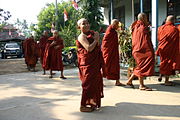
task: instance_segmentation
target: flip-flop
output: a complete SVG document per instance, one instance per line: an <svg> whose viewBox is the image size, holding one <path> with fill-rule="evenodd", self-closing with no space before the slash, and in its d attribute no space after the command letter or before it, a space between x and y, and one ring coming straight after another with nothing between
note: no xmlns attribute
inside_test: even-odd
<svg viewBox="0 0 180 120"><path fill-rule="evenodd" d="M115 86L127 86L124 84L120 83L116 83Z"/></svg>
<svg viewBox="0 0 180 120"><path fill-rule="evenodd" d="M167 82L169 83L164 83L165 86L174 86L173 82Z"/></svg>
<svg viewBox="0 0 180 120"><path fill-rule="evenodd" d="M131 88L135 88L133 84L131 83L132 84L126 83L126 87L127 86Z"/></svg>
<svg viewBox="0 0 180 120"><path fill-rule="evenodd" d="M142 87L139 87L139 90L148 91L152 91L152 89L146 86Z"/></svg>
<svg viewBox="0 0 180 120"><path fill-rule="evenodd" d="M65 77L60 77L60 78L64 79L68 79Z"/></svg>
<svg viewBox="0 0 180 120"><path fill-rule="evenodd" d="M51 76L50 74L49 78L53 78L52 74Z"/></svg>
<svg viewBox="0 0 180 120"><path fill-rule="evenodd" d="M93 110L93 108L89 107L81 106L80 109L81 112L92 112Z"/></svg>

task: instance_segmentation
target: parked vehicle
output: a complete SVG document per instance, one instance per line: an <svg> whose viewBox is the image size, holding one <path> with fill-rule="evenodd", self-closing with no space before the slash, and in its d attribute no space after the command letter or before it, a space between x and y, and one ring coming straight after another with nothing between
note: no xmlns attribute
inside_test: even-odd
<svg viewBox="0 0 180 120"><path fill-rule="evenodd" d="M23 57L22 56L22 51L20 45L18 43L12 42L14 43L6 43L2 49L1 52L3 60L4 59L8 58L6 57L9 56L17 56L19 58Z"/></svg>
<svg viewBox="0 0 180 120"><path fill-rule="evenodd" d="M68 52L63 51L62 54L62 60L64 64L68 65L69 64L70 65L77 66L77 56L76 49L75 48L71 48Z"/></svg>

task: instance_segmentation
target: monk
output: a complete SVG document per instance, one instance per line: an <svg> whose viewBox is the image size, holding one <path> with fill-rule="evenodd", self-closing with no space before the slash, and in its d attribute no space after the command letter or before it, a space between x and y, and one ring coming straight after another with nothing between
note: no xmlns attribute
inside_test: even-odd
<svg viewBox="0 0 180 120"><path fill-rule="evenodd" d="M112 20L112 23L107 29L104 37L103 37L101 49L102 51L104 62L105 66L104 64L103 73L103 77L104 77L111 80L116 80L116 81L115 85L118 86L124 86L124 84L120 83L120 73L119 56L119 48L118 39L118 35L116 31L119 27L119 21L117 19L113 19L115 20Z"/></svg>
<svg viewBox="0 0 180 120"><path fill-rule="evenodd" d="M41 37L39 41L40 55L40 60L43 70L43 75L47 74L46 73L45 68L43 66L43 61L45 49L46 44L48 40L48 31L44 31L42 36Z"/></svg>
<svg viewBox="0 0 180 120"><path fill-rule="evenodd" d="M132 24L132 54L136 62L136 66L134 70L133 69L133 73L128 80L127 85L133 88L134 88L134 85L132 84L132 80L137 76L139 80L140 84L139 88L140 90L151 91L152 89L144 85L144 77L148 76L152 76L154 73L154 63L155 65L154 51L152 43L150 36L148 25L149 25L148 22L146 14L142 13L139 13L138 16L138 20Z"/></svg>
<svg viewBox="0 0 180 120"><path fill-rule="evenodd" d="M58 31L56 30L54 31L53 32L53 36L49 38L48 39L45 49L43 61L43 68L46 70L50 70L50 74L49 78L52 78L53 76L52 70L53 71L61 71L61 75L60 78L62 79L66 79L66 77L64 77L63 70L62 55L62 49L64 48L63 39L58 35Z"/></svg>
<svg viewBox="0 0 180 120"><path fill-rule="evenodd" d="M169 81L169 76L175 74L175 70L180 70L180 57L179 59L180 51L180 46L179 33L178 29L174 26L174 20L175 22L174 16L171 15L166 18L166 23L158 28L158 48L156 52L157 56L160 56L160 72L161 76L157 79L160 81L162 80L162 75L166 76L165 77L165 85L168 86L172 86L173 84L173 83Z"/></svg>
<svg viewBox="0 0 180 120"><path fill-rule="evenodd" d="M103 82L101 73L102 63L103 60L101 51L99 43L99 33L95 32L90 30L90 26L88 21L84 18L82 18L76 23L78 24L78 28L81 30L81 34L78 36L78 40L76 42L77 48L78 61L79 75L82 82L82 94L80 111L83 112L91 112L97 108L99 108L101 105L101 99L103 96Z"/></svg>
<svg viewBox="0 0 180 120"><path fill-rule="evenodd" d="M25 62L27 65L28 70L30 71L31 69L35 72L36 63L37 63L39 55L38 54L39 50L38 52L38 46L36 42L35 41L33 36L32 36L28 38L23 42L23 46L24 52Z"/></svg>

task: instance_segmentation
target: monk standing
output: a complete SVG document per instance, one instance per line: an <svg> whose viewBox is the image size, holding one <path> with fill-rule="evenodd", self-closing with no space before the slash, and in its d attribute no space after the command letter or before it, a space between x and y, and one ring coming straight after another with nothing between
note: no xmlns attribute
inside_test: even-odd
<svg viewBox="0 0 180 120"><path fill-rule="evenodd" d="M152 89L144 85L144 77L153 75L154 73L154 63L155 65L154 51L150 36L148 25L148 22L146 14L142 13L141 12L138 16L138 21L134 22L132 26L132 54L136 62L136 66L133 72L133 73L129 79L127 83L127 85L133 88L134 88L134 85L132 84L132 80L137 76L139 80L140 84L139 88L140 90L151 91Z"/></svg>
<svg viewBox="0 0 180 120"><path fill-rule="evenodd" d="M23 42L24 55L26 64L27 64L27 67L29 71L30 71L32 68L35 73L36 62L37 63L39 55L38 54L39 51L37 50L39 50L38 47L37 43L34 41L34 37L32 36L28 38Z"/></svg>
<svg viewBox="0 0 180 120"><path fill-rule="evenodd" d="M179 59L180 51L180 42L179 33L178 29L174 26L174 22L175 20L173 16L171 15L167 17L166 22L166 23L158 28L158 42L159 40L158 48L156 52L157 55L160 56L160 61L161 59L160 66L160 74L165 76L165 85L169 86L173 85L173 83L169 81L169 76L175 74L175 70L180 70L180 57ZM159 79L160 82L162 78L162 75Z"/></svg>
<svg viewBox="0 0 180 120"><path fill-rule="evenodd" d="M113 19L115 20L112 20L112 24L107 28L105 35L103 38L102 43L102 51L105 65L103 69L104 73L103 74L105 75L102 75L108 79L112 80L116 80L116 81L115 85L118 86L124 86L124 84L120 83L119 78L120 80L120 73L119 56L119 48L118 39L118 35L116 31L119 27L119 21L117 19Z"/></svg>
<svg viewBox="0 0 180 120"><path fill-rule="evenodd" d="M46 44L48 40L48 31L44 31L42 36L41 37L39 41L40 55L40 61L42 65L43 71L44 76L46 73L45 68L43 66L43 61L45 49Z"/></svg>
<svg viewBox="0 0 180 120"><path fill-rule="evenodd" d="M78 37L78 40L76 41L77 49L79 73L81 81L82 81L82 94L80 111L83 112L91 112L96 109L94 108L99 108L101 105L101 99L103 96L103 82L101 73L102 63L103 60L101 51L99 43L99 33L95 32L90 30L90 26L89 23L86 19L82 18L77 22L78 26L78 27L81 31L81 33Z"/></svg>
<svg viewBox="0 0 180 120"><path fill-rule="evenodd" d="M63 71L62 55L62 49L64 48L63 41L58 34L58 31L54 30L56 31L53 31L53 36L49 38L46 45L45 50L43 61L43 68L46 70L50 70L50 74L49 78L52 78L53 76L52 70L53 71L61 71L61 75L60 78L65 79L67 78L65 76L64 78Z"/></svg>

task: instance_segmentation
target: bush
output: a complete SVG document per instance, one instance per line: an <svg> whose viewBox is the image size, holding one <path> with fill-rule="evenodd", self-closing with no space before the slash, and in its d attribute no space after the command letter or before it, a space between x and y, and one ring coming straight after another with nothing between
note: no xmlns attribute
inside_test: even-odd
<svg viewBox="0 0 180 120"><path fill-rule="evenodd" d="M124 30L120 30L118 31L119 43L120 47L121 61L122 63L129 66L130 67L135 67L135 61L132 55L132 40L131 31L128 29Z"/></svg>

